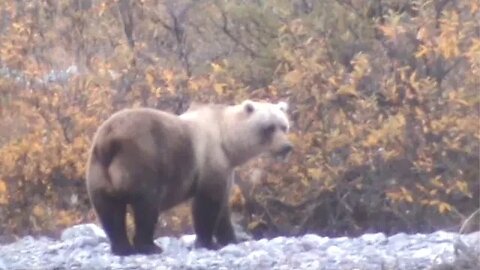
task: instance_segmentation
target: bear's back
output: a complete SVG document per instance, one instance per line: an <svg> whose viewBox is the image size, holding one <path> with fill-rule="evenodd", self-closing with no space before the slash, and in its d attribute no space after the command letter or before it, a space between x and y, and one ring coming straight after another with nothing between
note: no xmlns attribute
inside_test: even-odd
<svg viewBox="0 0 480 270"><path fill-rule="evenodd" d="M120 190L139 189L138 183L148 181L153 183L145 185L150 188L160 179L164 185L181 188L181 182L188 182L187 178L192 178L195 168L194 152L189 130L185 124L176 115L152 109L140 109L126 109L118 112L110 117L99 129L96 133L94 147L110 160L109 164L105 164L111 174L113 185ZM170 199L166 198L167 202L175 199Z"/></svg>

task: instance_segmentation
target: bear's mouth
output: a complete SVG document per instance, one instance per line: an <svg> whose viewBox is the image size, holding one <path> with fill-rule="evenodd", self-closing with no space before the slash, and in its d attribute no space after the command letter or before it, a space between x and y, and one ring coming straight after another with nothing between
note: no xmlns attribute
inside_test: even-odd
<svg viewBox="0 0 480 270"><path fill-rule="evenodd" d="M274 160L278 162L287 162L290 155L290 153L286 153L288 154L274 155Z"/></svg>
<svg viewBox="0 0 480 270"><path fill-rule="evenodd" d="M286 145L279 150L272 153L273 157L275 161L284 162L286 162L287 161L289 157L291 152L292 152L293 148L291 145Z"/></svg>

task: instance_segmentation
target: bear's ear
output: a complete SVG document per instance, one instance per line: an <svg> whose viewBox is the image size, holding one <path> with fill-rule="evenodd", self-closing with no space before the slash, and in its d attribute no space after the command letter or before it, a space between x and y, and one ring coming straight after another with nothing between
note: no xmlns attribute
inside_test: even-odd
<svg viewBox="0 0 480 270"><path fill-rule="evenodd" d="M243 101L243 106L246 113L247 111L247 114L249 114L253 113L255 109L253 103L251 101L247 100L244 103Z"/></svg>
<svg viewBox="0 0 480 270"><path fill-rule="evenodd" d="M281 111L286 112L287 112L288 108L288 103L284 102L280 102L278 103L277 104L278 107Z"/></svg>

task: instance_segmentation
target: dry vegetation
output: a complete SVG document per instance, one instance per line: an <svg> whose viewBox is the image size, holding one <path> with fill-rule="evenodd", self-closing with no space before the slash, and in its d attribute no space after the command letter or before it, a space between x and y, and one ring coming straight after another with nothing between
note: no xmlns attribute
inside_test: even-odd
<svg viewBox="0 0 480 270"><path fill-rule="evenodd" d="M69 225L96 220L87 199L84 184L85 163L90 141L97 126L113 112L125 107L148 106L180 113L193 101L235 102L246 98L290 101L295 152L287 166L262 159L243 167L237 175L238 189L232 203L240 214L242 223L256 236L289 235L312 232L328 235L354 235L370 231L397 232L426 232L438 229L454 229L479 206L480 100L480 3L475 0L331 0L231 1L89 0L29 1L5 0L0 3L0 230L5 235L21 235L29 233L54 233ZM159 223L159 233L190 231L187 207L178 207Z"/></svg>

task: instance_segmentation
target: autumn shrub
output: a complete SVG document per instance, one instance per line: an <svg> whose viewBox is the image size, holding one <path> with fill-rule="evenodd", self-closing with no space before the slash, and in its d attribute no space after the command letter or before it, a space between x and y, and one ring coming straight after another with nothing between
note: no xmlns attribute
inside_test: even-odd
<svg viewBox="0 0 480 270"><path fill-rule="evenodd" d="M333 21L325 23L316 17L293 20L282 28L279 36L281 48L278 79L274 84L279 91L287 92L293 107L292 111L298 148L291 166L267 174L260 183L261 189L252 189L252 196L256 197L256 212L268 230L283 234L296 234L311 231L332 235L355 234L367 231L383 231L389 233L404 231L412 232L454 228L467 215L475 210L479 203L479 80L475 74L479 74L478 21L478 6L466 1L458 5L446 5L441 11L435 4L413 5L415 16L386 9L381 21L361 15L349 1L344 6L333 4L327 9L317 11L319 16ZM324 14L332 11L343 16L331 18Z"/></svg>
<svg viewBox="0 0 480 270"><path fill-rule="evenodd" d="M181 114L192 101L230 103L248 98L289 101L295 151L286 165L263 157L244 166L236 173L236 186L232 200L236 220L257 237L300 234L314 232L326 235L353 235L366 232L426 232L438 229L454 229L479 205L480 101L478 75L480 71L479 5L474 1L348 1L179 1L174 3L157 1L107 0L77 1L73 0L25 2L9 0L0 3L0 10L6 19L0 23L0 198L0 230L2 234L55 233L72 224L96 221L87 197L84 184L85 164L93 133L102 121L120 108L146 106ZM192 232L188 203L161 215L159 234Z"/></svg>

